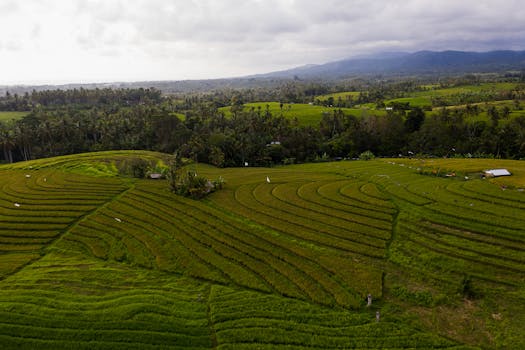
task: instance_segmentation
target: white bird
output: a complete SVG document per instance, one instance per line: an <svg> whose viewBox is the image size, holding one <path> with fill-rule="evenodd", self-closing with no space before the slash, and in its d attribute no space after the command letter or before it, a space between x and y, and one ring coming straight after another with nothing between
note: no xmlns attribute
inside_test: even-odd
<svg viewBox="0 0 525 350"><path fill-rule="evenodd" d="M267 175L266 180L266 182L269 183L271 182L269 177Z"/></svg>
<svg viewBox="0 0 525 350"><path fill-rule="evenodd" d="M122 222L123 221L119 218L115 217L114 219L118 222Z"/></svg>
<svg viewBox="0 0 525 350"><path fill-rule="evenodd" d="M28 174L25 175L26 178L30 178L32 176Z"/></svg>
<svg viewBox="0 0 525 350"><path fill-rule="evenodd" d="M18 203L14 203L15 208L16 207L20 207L20 204Z"/></svg>

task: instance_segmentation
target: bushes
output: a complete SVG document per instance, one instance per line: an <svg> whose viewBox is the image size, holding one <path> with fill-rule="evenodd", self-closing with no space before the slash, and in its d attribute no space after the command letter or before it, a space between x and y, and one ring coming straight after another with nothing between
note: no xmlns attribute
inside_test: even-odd
<svg viewBox="0 0 525 350"><path fill-rule="evenodd" d="M156 161L153 159L148 160L141 158L131 158L124 161L118 165L120 173L124 175L130 176L141 179L149 177L149 175L154 174L158 174L164 179L167 175L168 171L168 167L161 161Z"/></svg>
<svg viewBox="0 0 525 350"><path fill-rule="evenodd" d="M179 177L175 180L170 180L170 186L173 192L180 195L194 199L200 199L217 190L222 188L224 184L224 180L220 176L217 180L211 181L205 177L199 176L193 171L189 171L184 175Z"/></svg>
<svg viewBox="0 0 525 350"><path fill-rule="evenodd" d="M196 172L191 170L184 173L182 168L184 161L177 151L175 153L167 170L169 186L172 192L187 197L195 199L200 199L213 192L223 187L224 183L224 179L220 177L216 180L212 181L202 176L198 176Z"/></svg>
<svg viewBox="0 0 525 350"><path fill-rule="evenodd" d="M472 279L469 275L464 275L460 283L458 290L459 294L463 296L465 298L471 300L475 299L480 296L480 292L475 288L473 284Z"/></svg>
<svg viewBox="0 0 525 350"><path fill-rule="evenodd" d="M375 158L375 156L372 152L368 150L368 151L363 152L359 155L359 159L362 160L370 160Z"/></svg>

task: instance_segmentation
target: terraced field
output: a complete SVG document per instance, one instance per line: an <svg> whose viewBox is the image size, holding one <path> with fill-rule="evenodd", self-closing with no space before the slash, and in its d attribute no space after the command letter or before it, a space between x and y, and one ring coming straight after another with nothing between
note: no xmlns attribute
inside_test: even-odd
<svg viewBox="0 0 525 350"><path fill-rule="evenodd" d="M194 167L202 176L226 178L226 188L199 202L170 194L164 181L140 180L118 176L115 169L136 156L155 163L166 156L157 153L120 151L62 157L0 167L1 192L0 197L0 273L0 342L4 348L103 349L123 348L318 349L397 349L420 348L471 349L475 348L518 349L525 347L524 329L525 319L525 197L522 191L525 167L522 162L475 160L382 160L310 164L273 168L218 169L202 165ZM514 175L505 179L485 180L471 177L474 172L495 166L508 168ZM422 166L456 172L462 176L447 178L419 174ZM373 306L366 307L367 294L373 295Z"/></svg>
<svg viewBox="0 0 525 350"><path fill-rule="evenodd" d="M44 248L53 242L79 220L116 196L127 189L119 180L106 179L99 181L95 178L83 176L72 177L54 170L40 171L28 171L13 170L0 172L0 179L2 195L0 199L0 277L10 274L44 254Z"/></svg>

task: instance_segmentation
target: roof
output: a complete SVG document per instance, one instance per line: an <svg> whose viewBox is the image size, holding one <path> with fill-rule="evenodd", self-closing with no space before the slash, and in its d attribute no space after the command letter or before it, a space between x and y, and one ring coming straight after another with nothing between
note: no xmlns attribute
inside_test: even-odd
<svg viewBox="0 0 525 350"><path fill-rule="evenodd" d="M483 172L487 175L494 176L492 177L505 176L509 176L512 174L506 169L489 169L491 170L486 170Z"/></svg>

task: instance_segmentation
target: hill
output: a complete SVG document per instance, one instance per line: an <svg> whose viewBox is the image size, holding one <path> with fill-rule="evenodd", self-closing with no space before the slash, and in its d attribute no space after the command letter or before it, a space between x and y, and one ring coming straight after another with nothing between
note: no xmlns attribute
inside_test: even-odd
<svg viewBox="0 0 525 350"><path fill-rule="evenodd" d="M256 74L247 76L216 79L149 81L98 83L76 83L57 85L0 85L0 97L7 92L20 95L34 91L55 90L85 89L124 88L155 88L166 94L174 94L197 93L215 91L223 89L247 89L262 88L275 89L293 80L337 80L352 77L361 77L381 75L390 76L428 76L458 75L472 73L503 73L511 71L522 71L525 67L525 51L517 51L505 50L485 52L476 52L454 51L422 51L411 53L383 53L368 57L351 58L329 62L322 64L309 64L280 71Z"/></svg>
<svg viewBox="0 0 525 350"><path fill-rule="evenodd" d="M369 58L351 58L318 65L310 65L287 70L258 75L255 77L266 78L293 78L310 79L314 78L333 79L353 76L382 74L392 76L451 74L482 73L487 72L500 72L525 69L525 51L502 51L480 52L448 51L437 52L431 51L421 51L413 53L390 55L386 54L374 56Z"/></svg>
<svg viewBox="0 0 525 350"><path fill-rule="evenodd" d="M437 159L433 160L395 159L307 164L273 168L239 168L219 169L203 165L190 165L200 176L225 178L226 188L199 202L170 194L164 181L129 178L121 171L140 158L152 165L168 161L163 153L118 151L67 156L0 166L2 189L0 193L0 257L1 261L0 300L1 327L0 341L5 349L93 349L144 349L191 348L195 349L366 348L520 349L525 346L522 326L525 322L525 262L524 207L525 167L523 161ZM487 181L479 178L480 170L504 166L514 175ZM367 294L373 294L372 306L366 307Z"/></svg>

